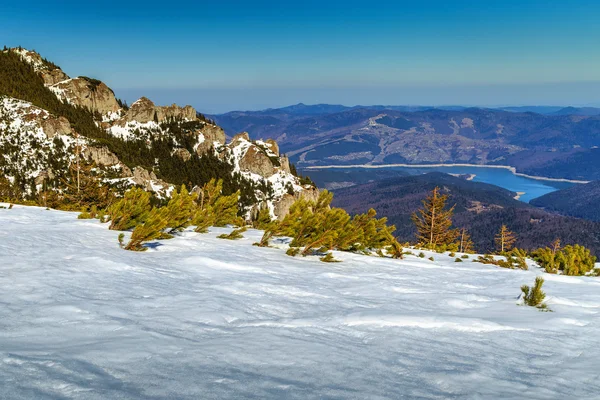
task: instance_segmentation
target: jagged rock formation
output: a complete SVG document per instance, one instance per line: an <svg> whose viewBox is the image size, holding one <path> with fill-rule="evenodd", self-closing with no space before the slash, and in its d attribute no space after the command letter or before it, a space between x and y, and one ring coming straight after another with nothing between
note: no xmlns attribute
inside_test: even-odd
<svg viewBox="0 0 600 400"><path fill-rule="evenodd" d="M142 97L131 105L129 110L124 117L127 121L136 121L140 123L144 123L152 121L159 123L171 119L189 121L193 121L197 119L196 109L188 105L184 107L180 107L175 104L168 106L156 106L152 101L145 97Z"/></svg>
<svg viewBox="0 0 600 400"><path fill-rule="evenodd" d="M49 87L57 96L61 100L73 105L86 108L92 111L97 112L103 115L117 112L120 108L113 91L102 82L90 78L82 77L68 79L55 84Z"/></svg>
<svg viewBox="0 0 600 400"><path fill-rule="evenodd" d="M25 101L0 96L0 156L0 170L11 182L27 188L24 193L31 197L43 186L58 188L78 154L97 166L96 172L103 174L105 183L122 187L130 185L138 185L161 196L168 196L174 186L190 182L204 182L211 177L191 169L203 170L202 160L212 163L208 171L230 174L229 190L239 190L235 185L242 189L243 207L249 218L258 207L268 206L273 217L283 217L294 200L302 196L316 198L316 189L302 186L298 177L291 174L288 158L279 154L279 147L274 140L251 140L247 133L239 134L227 145L224 130L200 114L191 106L158 106L144 96L125 109L111 89L100 81L85 77L71 79L55 65L45 60L37 53L21 49L10 49L33 68L33 72L24 68L23 73L40 74L46 88L65 104L89 110L89 114L79 112L76 124ZM54 100L43 103L61 113L62 108L51 105ZM83 128L89 136L84 136L77 127Z"/></svg>

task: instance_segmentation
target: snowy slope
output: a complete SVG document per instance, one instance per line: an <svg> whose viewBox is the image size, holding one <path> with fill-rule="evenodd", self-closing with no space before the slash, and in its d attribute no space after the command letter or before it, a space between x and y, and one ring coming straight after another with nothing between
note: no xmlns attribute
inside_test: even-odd
<svg viewBox="0 0 600 400"><path fill-rule="evenodd" d="M345 262L329 265L312 258L290 258L279 248L258 248L251 245L261 233L251 230L244 240L233 242L214 238L223 228L204 235L187 232L170 241L162 241L144 253L127 252L116 247L118 233L95 221L76 220L76 214L17 206L11 210L0 209L0 399L219 399L224 398L327 399L466 398L590 399L599 397L600 279L544 275L550 313L516 305L521 284L531 284L539 271L507 270L469 262L455 263L450 257L437 255L435 262L411 256L401 261L339 253L335 254Z"/></svg>

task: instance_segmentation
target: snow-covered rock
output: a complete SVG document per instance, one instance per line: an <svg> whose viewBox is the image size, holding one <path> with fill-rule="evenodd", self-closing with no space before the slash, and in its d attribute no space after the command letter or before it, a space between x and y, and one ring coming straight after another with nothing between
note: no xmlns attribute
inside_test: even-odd
<svg viewBox="0 0 600 400"><path fill-rule="evenodd" d="M213 229L207 234L185 232L173 239L155 243L144 253L128 252L117 247L117 233L94 220L77 220L77 214L16 206L12 210L0 209L0 397L10 399L52 398L71 399L222 399L226 398L295 399L331 398L348 399L501 399L597 399L600 386L596 377L600 362L600 350L597 344L600 327L600 278L549 275L536 270L508 270L472 262L455 263L453 257L434 254L435 262L409 255L402 261L335 252L342 263L326 264L313 257L286 257L284 241L276 242L276 249L252 246L262 233L250 229L240 241L217 240L216 235L230 229ZM531 283L542 273L550 313L517 305L521 285Z"/></svg>

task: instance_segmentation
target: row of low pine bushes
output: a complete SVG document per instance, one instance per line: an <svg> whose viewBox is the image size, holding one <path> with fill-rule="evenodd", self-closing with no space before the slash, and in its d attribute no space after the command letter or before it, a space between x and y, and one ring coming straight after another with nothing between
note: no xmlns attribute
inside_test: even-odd
<svg viewBox="0 0 600 400"><path fill-rule="evenodd" d="M122 247L127 250L142 251L147 248L142 245L146 242L158 239L171 239L175 233L182 231L186 228L193 225L196 232L205 233L210 226L224 226L230 224L242 224L242 220L238 216L238 205L239 193L228 195L222 195L223 181L213 179L206 184L196 192L190 193L184 185L178 190L174 190L168 202L161 206L152 204L153 200L150 193L140 188L135 187L127 191L122 198L114 202L105 209L98 211L97 206L91 206L89 210L81 213L79 218L97 218L104 222L110 222L109 229L123 231L133 230L128 244L122 243ZM124 239L121 235L120 242Z"/></svg>
<svg viewBox="0 0 600 400"><path fill-rule="evenodd" d="M287 254L292 256L322 254L322 261L329 262L336 261L329 252L333 250L370 254L374 252L382 256L387 255L394 258L402 258L403 252L403 247L393 236L394 226L388 226L386 218L376 218L376 211L371 209L366 213L352 217L343 209L331 206L333 194L324 189L316 201L310 201L301 198L292 205L287 215L281 220L272 220L267 208L261 210L255 223L256 228L264 230L263 236L257 245L263 247L269 246L270 240L276 236L284 236L292 238Z"/></svg>

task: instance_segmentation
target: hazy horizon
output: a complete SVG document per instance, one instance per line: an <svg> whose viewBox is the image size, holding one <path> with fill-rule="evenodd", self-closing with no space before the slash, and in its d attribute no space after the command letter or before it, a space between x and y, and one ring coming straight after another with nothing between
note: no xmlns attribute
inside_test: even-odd
<svg viewBox="0 0 600 400"><path fill-rule="evenodd" d="M60 66L71 76L85 75L104 81L128 102L144 94L159 103L188 103L206 113L261 109L299 103L466 105L479 106L551 104L566 105L600 105L600 53L593 50L600 41L600 2L589 0L567 2L556 0L495 0L475 2L469 0L416 2L383 0L375 6L357 0L307 1L295 3L261 0L250 3L230 0L208 3L185 0L166 8L162 3L148 1L119 2L107 0L99 8L95 3L65 0L55 7L39 0L26 2L5 2L0 5L0 36L6 46L33 49Z"/></svg>

